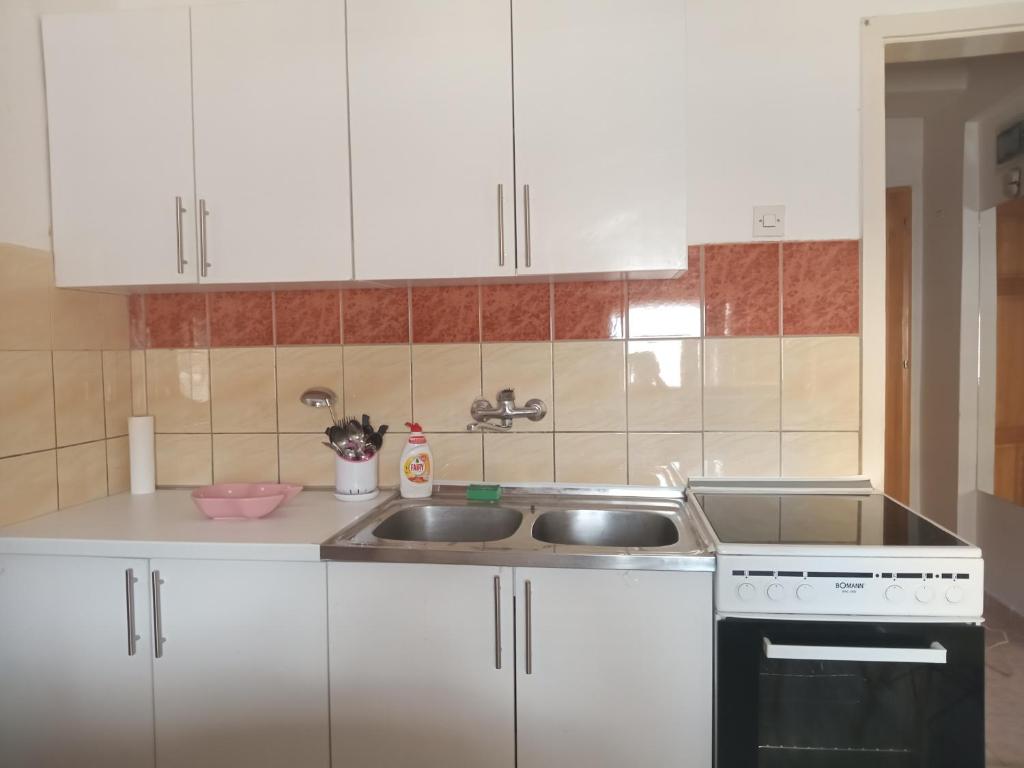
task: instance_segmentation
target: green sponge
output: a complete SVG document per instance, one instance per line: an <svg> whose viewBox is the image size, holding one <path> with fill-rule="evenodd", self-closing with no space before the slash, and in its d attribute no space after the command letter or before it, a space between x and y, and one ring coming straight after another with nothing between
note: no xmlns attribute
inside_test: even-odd
<svg viewBox="0 0 1024 768"><path fill-rule="evenodd" d="M471 484L467 487L466 494L466 499L474 501L497 501L501 499L502 493L502 489L500 485Z"/></svg>

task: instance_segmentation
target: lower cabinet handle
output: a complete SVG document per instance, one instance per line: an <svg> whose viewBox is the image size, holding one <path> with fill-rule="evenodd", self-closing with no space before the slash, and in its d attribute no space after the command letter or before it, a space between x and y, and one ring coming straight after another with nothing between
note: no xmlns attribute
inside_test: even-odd
<svg viewBox="0 0 1024 768"><path fill-rule="evenodd" d="M500 576L496 575L493 578L494 618L495 650L495 668L499 671L502 667L501 628L500 580Z"/></svg>
<svg viewBox="0 0 1024 768"><path fill-rule="evenodd" d="M160 577L160 573L158 570L152 572L153 621L154 639L154 650L156 659L163 657L163 645L165 641L162 630L161 586L165 583Z"/></svg>
<svg viewBox="0 0 1024 768"><path fill-rule="evenodd" d="M525 581L525 673L531 676L533 669L533 652L532 629L532 587L530 579Z"/></svg>
<svg viewBox="0 0 1024 768"><path fill-rule="evenodd" d="M128 656L135 656L137 652L137 641L142 638L136 633L135 600L134 586L137 582L133 569L130 568L125 570L125 583L128 639Z"/></svg>

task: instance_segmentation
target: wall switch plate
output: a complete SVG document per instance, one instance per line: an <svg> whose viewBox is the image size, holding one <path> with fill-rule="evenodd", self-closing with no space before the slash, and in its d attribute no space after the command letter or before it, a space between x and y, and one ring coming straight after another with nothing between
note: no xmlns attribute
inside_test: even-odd
<svg viewBox="0 0 1024 768"><path fill-rule="evenodd" d="M773 206L754 206L753 237L780 237L784 235L785 205L775 205Z"/></svg>

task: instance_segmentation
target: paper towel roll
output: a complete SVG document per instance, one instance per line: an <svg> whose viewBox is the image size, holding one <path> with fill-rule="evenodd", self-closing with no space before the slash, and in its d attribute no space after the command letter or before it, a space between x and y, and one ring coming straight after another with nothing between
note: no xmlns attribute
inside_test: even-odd
<svg viewBox="0 0 1024 768"><path fill-rule="evenodd" d="M130 463L130 488L132 494L149 494L155 492L155 457L154 434L154 420L152 416L142 416L138 417L130 417L128 427Z"/></svg>

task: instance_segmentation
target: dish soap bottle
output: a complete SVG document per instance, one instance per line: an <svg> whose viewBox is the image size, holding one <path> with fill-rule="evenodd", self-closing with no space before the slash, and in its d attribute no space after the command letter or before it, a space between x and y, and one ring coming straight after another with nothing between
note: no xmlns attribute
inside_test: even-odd
<svg viewBox="0 0 1024 768"><path fill-rule="evenodd" d="M418 423L406 422L406 426L410 429L411 433L401 455L399 471L400 477L400 493L403 498L425 498L431 496L433 488L432 477L433 466L431 450L423 433L421 427Z"/></svg>

